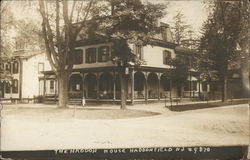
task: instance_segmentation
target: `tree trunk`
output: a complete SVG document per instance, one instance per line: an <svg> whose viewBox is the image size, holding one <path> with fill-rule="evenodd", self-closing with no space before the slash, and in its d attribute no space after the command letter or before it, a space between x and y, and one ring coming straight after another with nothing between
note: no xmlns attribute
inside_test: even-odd
<svg viewBox="0 0 250 160"><path fill-rule="evenodd" d="M65 75L58 76L58 81L59 85L58 83L59 89L58 87L59 100L58 107L61 108L67 108L68 106L67 107L68 101L68 78L69 80L68 76L69 77L67 74L63 74Z"/></svg>
<svg viewBox="0 0 250 160"><path fill-rule="evenodd" d="M249 97L250 95L249 79L249 67L248 58L244 58L246 59L243 59L241 66L241 78L243 90L243 96L245 97Z"/></svg>
<svg viewBox="0 0 250 160"><path fill-rule="evenodd" d="M228 79L227 75L226 74L223 76L222 83L222 102L225 102L227 99L227 93Z"/></svg>
<svg viewBox="0 0 250 160"><path fill-rule="evenodd" d="M125 110L126 108L127 92L127 85L125 73L125 68L121 68L120 72L119 73L121 88L121 109Z"/></svg>

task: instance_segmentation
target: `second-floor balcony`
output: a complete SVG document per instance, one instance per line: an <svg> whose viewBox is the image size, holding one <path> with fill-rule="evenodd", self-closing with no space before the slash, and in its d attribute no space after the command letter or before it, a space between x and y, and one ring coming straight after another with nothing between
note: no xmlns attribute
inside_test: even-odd
<svg viewBox="0 0 250 160"><path fill-rule="evenodd" d="M75 69L80 68L87 68L98 67L111 66L115 66L115 64L113 64L112 59L113 54L112 51L112 44L110 43L108 44L101 44L89 46L85 46L76 48L76 52L75 53L76 55L74 61L74 67Z"/></svg>

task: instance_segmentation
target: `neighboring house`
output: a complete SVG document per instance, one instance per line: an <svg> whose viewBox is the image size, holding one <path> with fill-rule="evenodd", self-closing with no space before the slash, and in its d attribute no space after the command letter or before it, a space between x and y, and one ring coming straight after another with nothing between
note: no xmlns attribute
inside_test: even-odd
<svg viewBox="0 0 250 160"><path fill-rule="evenodd" d="M9 77L8 79L4 78L1 77L0 81L1 91L1 99L4 100L17 100L21 101L27 99L33 99L34 97L39 95L39 84L38 77L44 75L41 73L45 70L49 70L50 68L44 52L40 51L24 50L16 50L13 54L12 58L9 60L1 64L1 69L6 70L4 71L8 72Z"/></svg>
<svg viewBox="0 0 250 160"><path fill-rule="evenodd" d="M144 101L159 100L172 97L174 98L181 97L198 97L200 92L207 92L209 88L207 84L203 84L198 81L199 74L191 67L189 69L189 76L183 84L188 84L187 86L171 81L171 72L174 72L175 68L170 63L172 59L179 55L184 58L184 60L188 59L188 65L193 63L192 58L196 54L191 50L179 47L173 42L172 36L168 25L161 22L162 33L156 36L151 45L141 46L129 44L130 47L138 58L145 62L142 65L138 66L132 64L127 67L126 70L128 86L128 99L132 104L136 101ZM119 67L113 63L112 58L114 58L113 51L113 42L91 41L80 41L80 39L76 48L76 58L74 62L73 71L70 77L69 84L69 98L80 98L85 97L89 101L120 101L120 83L118 75ZM52 92L57 83L55 79L55 74L51 71L44 71L44 78L40 78L40 85L41 87L40 94L49 97L56 97L57 93Z"/></svg>

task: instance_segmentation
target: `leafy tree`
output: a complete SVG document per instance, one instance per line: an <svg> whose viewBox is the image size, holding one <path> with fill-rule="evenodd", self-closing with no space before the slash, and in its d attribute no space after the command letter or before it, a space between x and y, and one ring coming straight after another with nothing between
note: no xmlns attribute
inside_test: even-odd
<svg viewBox="0 0 250 160"><path fill-rule="evenodd" d="M237 50L239 53L241 57L241 78L243 86L243 94L247 97L249 97L250 92L249 83L249 73L250 65L249 67L250 57L250 50L249 46L250 42L250 21L249 23L250 15L250 2L247 0L241 0L238 4L239 12L240 30L240 32L237 38L238 43Z"/></svg>
<svg viewBox="0 0 250 160"><path fill-rule="evenodd" d="M66 107L68 99L68 80L73 67L74 51L77 39L77 37L87 38L87 39L103 37L103 39L106 39L114 41L115 45L114 51L116 55L114 59L115 63L120 64L121 92L122 101L121 106L122 110L126 108L126 84L125 67L129 65L130 56L132 53L128 46L128 42L144 43L148 41L150 36L155 32L155 27L154 22L159 18L163 16L163 11L164 7L160 5L155 5L148 3L145 5L138 0L130 0L126 1L122 0L112 0L96 1L92 0L86 1L74 1L70 3L67 1L51 1L39 0L39 6L40 12L43 20L42 25L43 37L45 41L46 51L49 61L59 81L59 107ZM67 59L68 65L66 62Z"/></svg>
<svg viewBox="0 0 250 160"><path fill-rule="evenodd" d="M187 40L187 39L192 38L192 35L193 33L191 29L192 29L190 25L186 24L186 22L184 20L185 17L183 13L182 14L180 10L173 18L174 20L173 30L173 34L175 41L178 45L184 45Z"/></svg>
<svg viewBox="0 0 250 160"><path fill-rule="evenodd" d="M172 80L173 81L178 83L178 87L181 87L177 89L180 90L177 92L182 93L183 83L187 80L189 73L189 64L188 66L185 62L185 57L179 56L178 56L172 60L171 63L171 64L174 68L174 70L172 71L170 76ZM183 96L181 95L180 95L181 97Z"/></svg>
<svg viewBox="0 0 250 160"><path fill-rule="evenodd" d="M218 78L221 83L222 89L222 101L225 101L227 98L228 71L228 66L233 62L234 62L239 55L236 51L237 47L237 38L239 34L240 28L239 11L238 2L222 1L217 0L212 3L210 2L209 6L210 6L212 10L208 18L203 27L203 35L201 38L200 46L200 50L203 54L203 58L208 60L205 66L211 73L215 73L213 76Z"/></svg>
<svg viewBox="0 0 250 160"><path fill-rule="evenodd" d="M76 41L78 36L81 31L85 26L88 19L91 18L90 12L95 10L93 6L97 3L93 0L85 1L62 1L58 0L52 1L39 0L39 10L42 17L42 33L45 44L47 57L52 68L57 77L59 85L59 107L63 108L67 108L68 98L68 84L70 73L72 72Z"/></svg>
<svg viewBox="0 0 250 160"><path fill-rule="evenodd" d="M164 9L166 8L166 5L161 4L143 3L139 0L111 0L112 12L111 10L112 15L107 18L104 22L104 24L109 27L104 27L104 36L113 40L115 44L114 52L115 54L114 62L120 65L120 70L119 75L121 83L121 109L126 109L127 85L125 73L125 68L132 64L133 65L139 65L145 62L138 58L129 47L129 44L133 44L141 46L147 45L152 43L152 39L154 35L160 32L160 27L155 23L165 15Z"/></svg>

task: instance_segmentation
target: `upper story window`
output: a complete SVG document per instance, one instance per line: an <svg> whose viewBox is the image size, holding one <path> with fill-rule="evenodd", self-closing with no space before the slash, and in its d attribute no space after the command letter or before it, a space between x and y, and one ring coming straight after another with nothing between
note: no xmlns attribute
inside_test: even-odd
<svg viewBox="0 0 250 160"><path fill-rule="evenodd" d="M86 49L86 63L95 63L96 61L96 48L90 48Z"/></svg>
<svg viewBox="0 0 250 160"><path fill-rule="evenodd" d="M9 62L10 63L6 63L5 66L5 70L9 72L11 72L11 63Z"/></svg>
<svg viewBox="0 0 250 160"><path fill-rule="evenodd" d="M184 84L184 91L190 91L190 85L191 85L190 81L185 81Z"/></svg>
<svg viewBox="0 0 250 160"><path fill-rule="evenodd" d="M79 49L77 50L75 50L74 63L75 64L82 64L83 62L83 51Z"/></svg>
<svg viewBox="0 0 250 160"><path fill-rule="evenodd" d="M16 80L13 80L12 85L12 93L18 93L18 80L14 79Z"/></svg>
<svg viewBox="0 0 250 160"><path fill-rule="evenodd" d="M16 74L18 73L19 69L19 64L16 60L13 64L13 73Z"/></svg>
<svg viewBox="0 0 250 160"><path fill-rule="evenodd" d="M0 68L0 72L4 70L4 63L1 63Z"/></svg>
<svg viewBox="0 0 250 160"><path fill-rule="evenodd" d="M7 82L5 86L5 93L10 93L11 86L10 83Z"/></svg>
<svg viewBox="0 0 250 160"><path fill-rule="evenodd" d="M44 70L44 63L38 63L38 73L42 73Z"/></svg>
<svg viewBox="0 0 250 160"><path fill-rule="evenodd" d="M109 52L110 54L109 50L109 46L101 46L103 47L99 47L98 50L98 62L105 62L109 61L109 56L110 58L109 54L110 56Z"/></svg>
<svg viewBox="0 0 250 160"><path fill-rule="evenodd" d="M163 64L169 65L171 61L172 56L171 58L171 52L166 50L164 50L163 53Z"/></svg>
<svg viewBox="0 0 250 160"><path fill-rule="evenodd" d="M202 91L208 91L207 83L205 82L203 82L202 85Z"/></svg>
<svg viewBox="0 0 250 160"><path fill-rule="evenodd" d="M197 91L197 83L198 85L197 81L192 81L192 91Z"/></svg>
<svg viewBox="0 0 250 160"><path fill-rule="evenodd" d="M143 47L140 45L135 45L135 53L138 59L139 58L141 61L143 58Z"/></svg>

